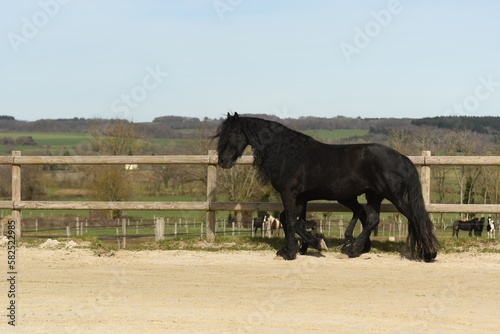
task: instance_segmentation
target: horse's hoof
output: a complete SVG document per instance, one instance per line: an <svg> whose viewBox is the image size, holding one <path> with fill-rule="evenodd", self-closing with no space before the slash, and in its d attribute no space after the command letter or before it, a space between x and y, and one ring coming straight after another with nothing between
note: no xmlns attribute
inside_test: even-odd
<svg viewBox="0 0 500 334"><path fill-rule="evenodd" d="M437 252L434 252L430 254L428 253L424 253L423 258L424 262L433 262L435 259L437 255Z"/></svg>
<svg viewBox="0 0 500 334"><path fill-rule="evenodd" d="M325 241L323 240L325 239L321 239L320 244L320 249L318 250L323 251L328 251L328 248Z"/></svg>
<svg viewBox="0 0 500 334"><path fill-rule="evenodd" d="M280 257L281 257L285 260L294 260L296 257L296 253L289 252L285 249L281 249L275 254Z"/></svg>
<svg viewBox="0 0 500 334"><path fill-rule="evenodd" d="M361 252L354 250L353 244L348 244L350 245L344 245L341 249L341 253L345 254L350 258L355 258L360 256L361 254Z"/></svg>
<svg viewBox="0 0 500 334"><path fill-rule="evenodd" d="M370 252L371 248L371 241L368 239L365 243L364 247L362 251L362 253L366 253Z"/></svg>

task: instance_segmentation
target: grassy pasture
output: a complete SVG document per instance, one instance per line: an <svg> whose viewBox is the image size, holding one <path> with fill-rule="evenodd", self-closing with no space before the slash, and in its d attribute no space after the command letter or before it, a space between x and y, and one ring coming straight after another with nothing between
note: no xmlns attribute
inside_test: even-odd
<svg viewBox="0 0 500 334"><path fill-rule="evenodd" d="M1 132L0 137L10 137L14 139L25 136L31 136L39 146L25 146L15 145L11 147L7 147L6 145L0 145L0 155L10 155L7 149L21 151L23 155L29 155L35 152L40 151L43 149L48 149L51 153L56 155L63 154L64 149L73 152L73 148L79 145L89 143L89 135L82 133L62 133L52 132L48 133L44 132Z"/></svg>

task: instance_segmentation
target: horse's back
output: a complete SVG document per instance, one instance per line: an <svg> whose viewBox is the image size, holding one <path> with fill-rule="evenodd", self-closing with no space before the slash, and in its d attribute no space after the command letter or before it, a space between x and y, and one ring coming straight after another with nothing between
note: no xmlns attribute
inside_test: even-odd
<svg viewBox="0 0 500 334"><path fill-rule="evenodd" d="M374 143L367 143L365 144L335 145L330 145L330 151L335 158L342 158L352 166L350 167L360 167L373 169L375 168L378 172L383 171L399 170L403 166L407 166L409 162L413 166L411 162L407 157L395 150L385 145Z"/></svg>
<svg viewBox="0 0 500 334"><path fill-rule="evenodd" d="M374 143L360 144L332 145L313 141L305 159L297 163L304 168L292 168L288 170L300 171L304 172L309 185L323 188L328 187L328 193L331 197L326 194L324 199L339 199L357 196L370 190L382 194L387 198L391 200L401 197L405 186L412 182L419 182L417 170L408 158L395 150L386 146ZM294 177L287 177L288 181Z"/></svg>

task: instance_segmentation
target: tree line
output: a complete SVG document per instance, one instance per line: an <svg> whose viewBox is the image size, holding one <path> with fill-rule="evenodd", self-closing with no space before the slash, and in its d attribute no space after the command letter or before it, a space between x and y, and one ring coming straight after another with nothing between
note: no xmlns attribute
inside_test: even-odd
<svg viewBox="0 0 500 334"><path fill-rule="evenodd" d="M328 118L310 116L295 118L280 118L275 115L253 114L247 116L258 117L279 122L294 129L301 130L325 130L348 129L368 129L374 133L387 131L392 128L429 127L458 131L463 130L486 134L499 135L500 127L500 117L488 116L484 117L462 116L443 116L419 119L403 118L352 118L344 116L339 116ZM97 122L101 124L112 123L115 119L78 118L58 119L42 119L34 121L28 121L16 120L13 116L3 115L0 119L0 131L39 132L88 132L93 123ZM215 129L224 118L203 118L175 116L161 116L155 118L149 123L135 123L139 130L146 132L152 138L176 138L182 135L178 130L207 128L205 129Z"/></svg>
<svg viewBox="0 0 500 334"><path fill-rule="evenodd" d="M432 126L452 130L468 130L479 133L486 133L499 134L500 128L500 117L486 116L482 117L462 116L442 116L438 117L426 118L412 120L412 124L419 126Z"/></svg>

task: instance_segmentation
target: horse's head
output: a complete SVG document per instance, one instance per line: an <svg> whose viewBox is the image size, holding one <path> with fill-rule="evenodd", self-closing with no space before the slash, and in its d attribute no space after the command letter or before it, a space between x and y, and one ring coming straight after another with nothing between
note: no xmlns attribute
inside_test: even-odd
<svg viewBox="0 0 500 334"><path fill-rule="evenodd" d="M241 126L241 122L238 114L236 113L232 117L228 112L227 118L219 127L217 133L213 138L218 138L217 150L218 156L218 164L224 168L231 168L237 159L242 155L245 148L248 144L246 137L243 132Z"/></svg>

